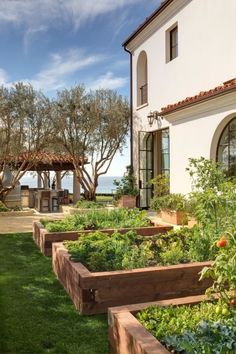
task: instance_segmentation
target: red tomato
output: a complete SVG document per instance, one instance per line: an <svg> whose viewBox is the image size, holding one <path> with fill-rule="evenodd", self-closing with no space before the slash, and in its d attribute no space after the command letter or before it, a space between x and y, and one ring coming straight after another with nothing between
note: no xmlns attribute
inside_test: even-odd
<svg viewBox="0 0 236 354"><path fill-rule="evenodd" d="M218 248L219 247L222 248L226 246L228 241L224 238L220 238L222 239L218 240L216 244Z"/></svg>
<svg viewBox="0 0 236 354"><path fill-rule="evenodd" d="M230 300L230 304L233 306L236 306L236 299L234 298Z"/></svg>

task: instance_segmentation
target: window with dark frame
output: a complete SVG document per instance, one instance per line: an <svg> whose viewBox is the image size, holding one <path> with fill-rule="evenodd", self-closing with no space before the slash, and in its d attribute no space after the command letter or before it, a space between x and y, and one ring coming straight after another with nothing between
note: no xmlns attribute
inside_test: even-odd
<svg viewBox="0 0 236 354"><path fill-rule="evenodd" d="M178 56L178 26L175 26L170 32L170 61L174 59Z"/></svg>

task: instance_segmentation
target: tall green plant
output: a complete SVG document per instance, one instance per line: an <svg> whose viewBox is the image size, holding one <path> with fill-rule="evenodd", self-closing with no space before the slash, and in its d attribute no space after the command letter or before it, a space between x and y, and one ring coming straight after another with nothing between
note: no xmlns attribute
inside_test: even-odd
<svg viewBox="0 0 236 354"><path fill-rule="evenodd" d="M187 169L192 179L192 186L193 188L192 197L195 202L195 209L194 214L199 224L202 226L205 233L211 233L214 238L217 239L221 233L225 231L230 225L235 224L236 208L236 180L227 178L224 173L219 164L211 160L210 161L202 157L198 159L190 159L190 165Z"/></svg>

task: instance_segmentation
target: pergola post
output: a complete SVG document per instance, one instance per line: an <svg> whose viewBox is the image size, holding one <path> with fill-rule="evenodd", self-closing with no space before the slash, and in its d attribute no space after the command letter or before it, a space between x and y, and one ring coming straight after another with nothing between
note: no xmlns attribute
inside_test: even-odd
<svg viewBox="0 0 236 354"><path fill-rule="evenodd" d="M80 183L79 183L77 178L76 175L75 170L73 173L73 203L75 204L80 198Z"/></svg>
<svg viewBox="0 0 236 354"><path fill-rule="evenodd" d="M37 188L42 188L42 181L41 172L37 172Z"/></svg>
<svg viewBox="0 0 236 354"><path fill-rule="evenodd" d="M59 190L62 188L61 181L61 171L57 171L56 174L56 189Z"/></svg>

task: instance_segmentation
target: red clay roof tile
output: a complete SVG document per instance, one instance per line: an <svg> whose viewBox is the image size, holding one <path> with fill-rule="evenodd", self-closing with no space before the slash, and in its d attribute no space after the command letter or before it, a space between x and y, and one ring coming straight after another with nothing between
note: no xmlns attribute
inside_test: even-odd
<svg viewBox="0 0 236 354"><path fill-rule="evenodd" d="M169 104L165 107L161 108L161 115L165 115L174 111L177 109L181 109L189 106L190 105L194 104L199 102L199 103L207 99L212 98L219 94L226 93L226 92L236 88L236 78L231 79L225 82L221 85L207 91L202 91L198 94L194 96L190 97L188 97L178 102L173 104Z"/></svg>

